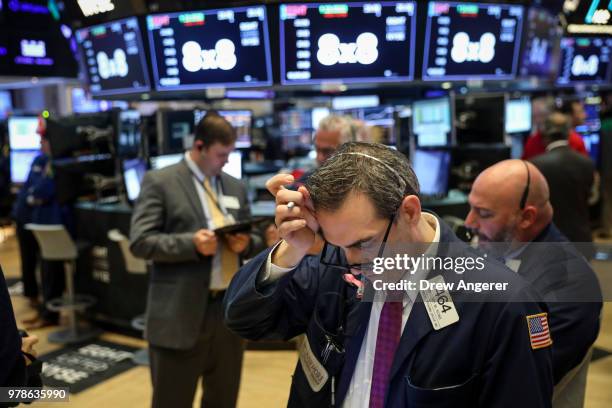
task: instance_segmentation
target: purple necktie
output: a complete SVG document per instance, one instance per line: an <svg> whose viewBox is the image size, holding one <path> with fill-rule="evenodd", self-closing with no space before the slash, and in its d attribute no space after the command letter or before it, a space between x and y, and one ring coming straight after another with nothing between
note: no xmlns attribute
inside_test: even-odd
<svg viewBox="0 0 612 408"><path fill-rule="evenodd" d="M396 350L399 344L401 336L401 330L403 303L396 301L386 301L380 314L376 344L374 365L373 370L369 404L370 408L383 408L387 389L389 385L389 380L390 372Z"/></svg>

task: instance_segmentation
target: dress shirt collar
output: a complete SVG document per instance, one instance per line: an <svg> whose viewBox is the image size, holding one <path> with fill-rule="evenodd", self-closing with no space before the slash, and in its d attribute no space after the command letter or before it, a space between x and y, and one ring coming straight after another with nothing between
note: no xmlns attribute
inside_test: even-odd
<svg viewBox="0 0 612 408"><path fill-rule="evenodd" d="M546 150L547 152L552 150L556 148L562 147L566 147L569 145L569 141L567 140L557 140L559 141L552 142L547 145Z"/></svg>

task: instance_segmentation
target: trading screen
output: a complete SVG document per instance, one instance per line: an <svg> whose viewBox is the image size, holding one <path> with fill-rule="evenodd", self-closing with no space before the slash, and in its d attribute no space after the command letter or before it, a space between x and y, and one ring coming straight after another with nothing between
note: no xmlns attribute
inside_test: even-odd
<svg viewBox="0 0 612 408"><path fill-rule="evenodd" d="M423 80L461 80L473 78L484 79L511 79L516 75L524 10L523 6L516 5L439 2L430 2L428 6L423 73Z"/></svg>
<svg viewBox="0 0 612 408"><path fill-rule="evenodd" d="M272 85L271 66L266 11L265 6L256 6L241 8L152 15L147 17L147 27L150 41L153 69L157 90L176 90L199 89L210 87L235 87Z"/></svg>
<svg viewBox="0 0 612 408"><path fill-rule="evenodd" d="M414 75L414 52L416 8L416 2L369 2L367 3L289 4L280 6L281 70L281 83L286 84L298 84L319 83L325 81L351 82L411 80Z"/></svg>
<svg viewBox="0 0 612 408"><path fill-rule="evenodd" d="M559 74L557 80L558 85L571 85L577 82L601 83L610 80L610 61L612 49L612 39L596 38L582 38L569 37L561 39L561 61Z"/></svg>
<svg viewBox="0 0 612 408"><path fill-rule="evenodd" d="M77 31L77 40L81 46L84 60L92 94L101 95L135 92L145 92L150 90L150 84L138 21L135 17L91 27Z"/></svg>

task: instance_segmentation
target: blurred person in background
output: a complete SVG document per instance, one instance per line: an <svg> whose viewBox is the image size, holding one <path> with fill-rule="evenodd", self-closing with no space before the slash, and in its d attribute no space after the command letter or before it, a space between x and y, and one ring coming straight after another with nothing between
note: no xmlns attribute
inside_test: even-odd
<svg viewBox="0 0 612 408"><path fill-rule="evenodd" d="M601 235L604 239L612 237L612 158L612 129L612 92L602 96L601 125L601 134L600 141L601 157L606 157L608 160L601 160L601 167L600 171L602 191L602 222Z"/></svg>
<svg viewBox="0 0 612 408"><path fill-rule="evenodd" d="M55 298L61 297L64 289L64 270L62 262L57 261L40 261L40 250L34 236L30 231L25 229L25 225L29 223L40 224L63 224L69 232L73 231L72 218L70 208L59 204L55 195L55 184L52 167L50 145L45 135L46 128L44 119L39 116L39 125L37 131L41 137L41 152L32 163L28 178L20 190L15 201L12 214L17 224L16 228L21 257L22 277L24 288L24 296L28 298L31 306L39 309L36 315L23 321L26 329L35 329L58 324L59 314L51 311L45 306L48 301ZM41 269L43 303L39 302L39 289L36 277L36 271L39 260Z"/></svg>
<svg viewBox="0 0 612 408"><path fill-rule="evenodd" d="M554 223L565 236L571 241L578 244L587 258L593 257L592 246L583 244L592 242L589 211L589 200L592 193L595 180L595 167L593 162L590 158L571 149L569 145L569 140L571 125L567 116L559 112L555 112L549 116L545 122L542 132L542 139L546 144L546 153L535 157L531 161L542 173L546 179L550 190L550 201L554 210Z"/></svg>
<svg viewBox="0 0 612 408"><path fill-rule="evenodd" d="M546 142L543 138L542 131L542 127L547 117L555 111L553 104L539 101L533 105L533 116L535 133L528 138L524 147L522 159L527 160L542 154L546 152ZM577 99L567 99L563 101L560 112L568 116L571 123L571 129L569 130L568 145L571 149L588 157L588 154L584 142L581 136L576 132L575 127L584 124L586 117L583 103Z"/></svg>

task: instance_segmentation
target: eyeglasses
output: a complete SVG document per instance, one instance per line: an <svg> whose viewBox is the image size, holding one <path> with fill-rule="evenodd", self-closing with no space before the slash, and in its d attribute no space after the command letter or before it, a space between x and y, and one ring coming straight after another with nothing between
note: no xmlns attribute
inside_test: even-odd
<svg viewBox="0 0 612 408"><path fill-rule="evenodd" d="M328 257L328 252L332 253L331 254L331 259L335 260L339 259L339 248L335 246L331 252L328 250L330 245L326 240L320 258L321 259L320 263L325 266L342 270L345 273L350 273L351 270L365 271L372 270L373 266L373 262L371 261L363 263L349 264L343 264L336 262L327 261ZM395 218L394 215L389 221L384 237L379 248L377 257L381 257L383 255L387 240Z"/></svg>

